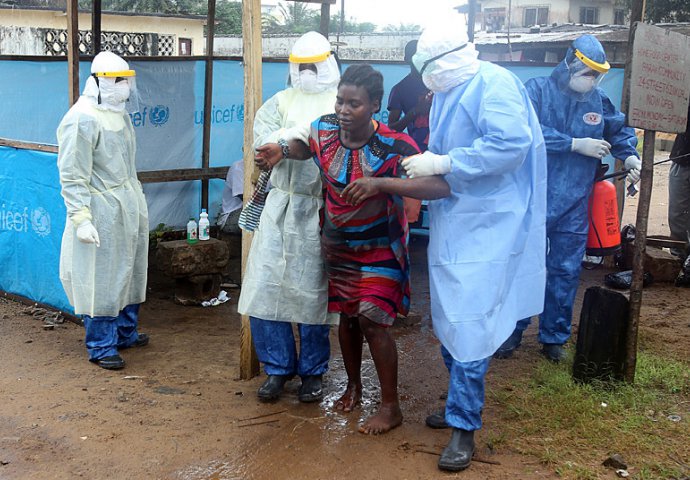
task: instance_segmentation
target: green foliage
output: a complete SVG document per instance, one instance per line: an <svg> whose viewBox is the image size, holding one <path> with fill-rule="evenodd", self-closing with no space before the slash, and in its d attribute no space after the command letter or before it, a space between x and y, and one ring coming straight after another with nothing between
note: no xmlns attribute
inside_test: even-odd
<svg viewBox="0 0 690 480"><path fill-rule="evenodd" d="M393 24L386 25L383 29L384 32L397 33L421 32L421 26L416 24L405 24L401 23L397 25L391 25Z"/></svg>
<svg viewBox="0 0 690 480"><path fill-rule="evenodd" d="M346 17L342 27L342 33L370 33L375 31L376 25L370 22L357 23L353 18L347 19ZM341 31L341 17L340 12L330 16L329 27L329 32L335 33Z"/></svg>
<svg viewBox="0 0 690 480"><path fill-rule="evenodd" d="M588 480L603 478L606 472L600 464L609 454L618 453L628 460L633 469L631 478L638 480L656 478L681 478L683 468L674 458L682 459L690 457L690 446L687 441L690 424L685 405L690 401L690 374L687 364L641 352L638 356L635 384L600 383L584 384L572 381L570 363L556 365L545 361L540 363L530 378L506 380L511 383L490 393L491 400L498 404L503 420L492 434L492 442L496 438L508 439L503 446L538 457L543 464L551 467L563 478ZM680 415L682 420L675 422L673 415Z"/></svg>
<svg viewBox="0 0 690 480"><path fill-rule="evenodd" d="M262 19L262 29L265 33L278 34L288 34L292 33L301 34L311 30L318 30L320 14L321 13L307 3L290 2L292 3L287 5L283 3L278 4L278 14L270 15L264 15Z"/></svg>
<svg viewBox="0 0 690 480"><path fill-rule="evenodd" d="M645 13L644 18L645 22L658 23L690 22L690 3L686 0L655 0L645 2ZM616 4L627 7L629 10L632 5L632 0L618 0Z"/></svg>

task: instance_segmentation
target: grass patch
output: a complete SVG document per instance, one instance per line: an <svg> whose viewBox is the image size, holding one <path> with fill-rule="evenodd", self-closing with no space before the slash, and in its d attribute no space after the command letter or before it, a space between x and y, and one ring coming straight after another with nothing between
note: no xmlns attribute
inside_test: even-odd
<svg viewBox="0 0 690 480"><path fill-rule="evenodd" d="M690 371L687 364L641 352L638 356L635 384L582 384L574 382L571 376L572 364L567 362L558 365L545 361L540 362L529 378L518 378L492 389L488 394L490 402L498 405L498 413L502 420L492 433L493 439L500 438L499 444L523 453L536 456L543 464L552 468L562 478L583 480L610 478L611 471L600 464L610 455L618 452L628 462L630 478L639 480L656 479L680 479L690 475Z"/></svg>

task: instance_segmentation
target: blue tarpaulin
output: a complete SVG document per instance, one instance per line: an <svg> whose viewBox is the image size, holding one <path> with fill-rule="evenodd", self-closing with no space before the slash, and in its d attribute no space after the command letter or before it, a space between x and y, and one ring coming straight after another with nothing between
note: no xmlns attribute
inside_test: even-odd
<svg viewBox="0 0 690 480"><path fill-rule="evenodd" d="M0 147L0 256L3 268L0 272L0 290L18 294L68 312L72 312L58 278L60 242L65 223L65 211L61 197L55 154ZM203 118L204 61L138 61L130 62L137 74L142 97L140 114L132 117L137 135L137 169L144 170L201 167L201 153ZM30 142L56 144L56 127L68 108L67 62L0 60L0 95L3 99L0 113L0 137ZM242 158L244 110L243 97L244 80L241 61L217 60L214 64L214 77L210 155L210 166L228 166ZM151 228L160 223L173 226L184 226L190 217L197 217L200 209L200 182L174 182L145 185ZM263 63L263 98L267 99L286 86L288 71L286 63ZM373 65L384 74L385 93L382 110L376 118L387 123L387 95L391 88L410 71L407 65ZM623 69L612 69L601 84L616 106L620 104L623 81ZM507 65L523 81L536 76L549 75L553 67ZM210 216L215 219L220 205L223 180L210 181ZM82 88L88 75L90 64L82 62L79 68Z"/></svg>

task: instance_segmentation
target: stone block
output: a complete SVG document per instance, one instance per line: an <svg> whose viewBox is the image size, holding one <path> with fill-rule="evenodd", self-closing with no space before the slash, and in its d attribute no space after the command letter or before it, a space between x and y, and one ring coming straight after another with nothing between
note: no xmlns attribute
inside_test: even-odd
<svg viewBox="0 0 690 480"><path fill-rule="evenodd" d="M202 302L218 296L220 290L221 274L209 274L207 275L195 275L187 277L175 279L175 290L174 299L176 303L183 305L198 305Z"/></svg>
<svg viewBox="0 0 690 480"><path fill-rule="evenodd" d="M181 278L199 275L221 274L229 259L229 248L226 242L212 238L205 241L200 241L192 245L183 240L160 242L157 248L156 259L158 267L166 274L174 278Z"/></svg>
<svg viewBox="0 0 690 480"><path fill-rule="evenodd" d="M667 251L659 248L647 246L645 251L644 260L644 270L652 275L655 282L674 282L682 266L682 261ZM625 267L632 270L634 252L634 244L629 243L624 245Z"/></svg>

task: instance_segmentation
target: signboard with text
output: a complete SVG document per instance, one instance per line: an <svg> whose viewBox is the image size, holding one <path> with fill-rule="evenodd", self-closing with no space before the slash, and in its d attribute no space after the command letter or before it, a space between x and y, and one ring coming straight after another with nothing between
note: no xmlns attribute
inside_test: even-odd
<svg viewBox="0 0 690 480"><path fill-rule="evenodd" d="M686 128L688 108L690 97L690 37L654 26L638 22L635 27L631 64L631 73L629 87L628 125L643 129L673 133L684 132Z"/></svg>

